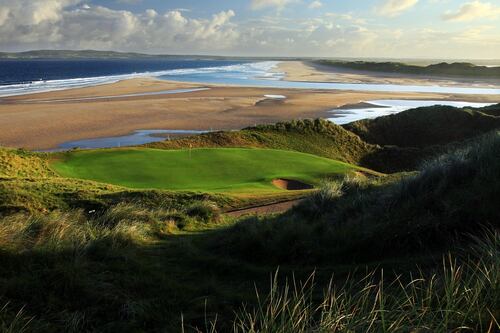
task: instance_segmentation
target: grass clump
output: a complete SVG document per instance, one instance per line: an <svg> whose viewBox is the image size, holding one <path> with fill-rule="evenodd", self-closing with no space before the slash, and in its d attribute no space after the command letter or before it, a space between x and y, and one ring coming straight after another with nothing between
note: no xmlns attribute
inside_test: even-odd
<svg viewBox="0 0 500 333"><path fill-rule="evenodd" d="M206 201L200 201L192 204L187 208L186 213L189 216L197 218L202 220L206 222L215 221L219 220L221 217L221 213L219 207L215 203Z"/></svg>
<svg viewBox="0 0 500 333"><path fill-rule="evenodd" d="M469 252L465 258L444 257L440 269L432 273L419 270L410 274L399 274L389 279L383 271L373 271L366 275L352 275L343 283L336 283L333 279L323 293L323 297L318 297L313 275L304 282L293 280L280 285L277 275L272 281L270 291L265 298L257 293L258 305L252 309L244 308L237 313L233 331L241 333L294 332L386 332L390 333L403 332L494 332L500 329L498 320L500 301L500 236L496 233L489 233L484 240L476 240L474 251Z"/></svg>
<svg viewBox="0 0 500 333"><path fill-rule="evenodd" d="M33 178L47 177L54 176L54 172L50 169L47 160L43 157L46 155L29 152L23 149L9 149L0 147L0 178L10 178L14 177Z"/></svg>

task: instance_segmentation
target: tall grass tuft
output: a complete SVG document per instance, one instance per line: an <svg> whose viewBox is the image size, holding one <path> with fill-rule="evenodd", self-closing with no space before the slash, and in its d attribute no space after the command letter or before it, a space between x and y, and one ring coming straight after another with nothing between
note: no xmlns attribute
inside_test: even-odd
<svg viewBox="0 0 500 333"><path fill-rule="evenodd" d="M473 255L465 258L445 256L440 270L433 273L420 271L416 274L400 275L387 280L383 272L372 272L360 278L354 275L340 285L331 282L319 300L314 299L314 274L305 283L299 283L294 279L279 287L277 275L273 278L268 296L263 298L257 293L258 305L252 309L244 307L237 313L233 328L234 333L280 333L293 332L300 333L323 332L470 332L497 332L500 328L498 320L500 305L500 234L491 231L485 240L476 240Z"/></svg>
<svg viewBox="0 0 500 333"><path fill-rule="evenodd" d="M0 333L21 333L28 332L32 319L25 316L23 309L20 310L14 313L12 313L9 307L9 303L6 303L2 306L0 306Z"/></svg>

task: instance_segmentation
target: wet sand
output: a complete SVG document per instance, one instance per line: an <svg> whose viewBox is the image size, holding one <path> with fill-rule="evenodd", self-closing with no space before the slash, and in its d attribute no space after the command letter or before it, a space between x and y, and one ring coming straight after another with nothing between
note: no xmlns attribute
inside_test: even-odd
<svg viewBox="0 0 500 333"><path fill-rule="evenodd" d="M125 135L137 130L157 129L180 130L221 130L240 129L248 126L304 118L328 117L328 111L346 104L354 104L376 99L409 99L462 100L482 102L494 102L500 100L500 96L405 93L360 92L259 88L214 86L172 82L149 79L133 79L111 84L69 90L0 98L0 146L19 147L38 150L56 148L59 144L69 141ZM207 87L211 89L201 91L154 95L120 97L119 95L144 93L178 89L195 89ZM266 99L265 95L285 95L286 99ZM116 96L112 98L90 99L104 96Z"/></svg>

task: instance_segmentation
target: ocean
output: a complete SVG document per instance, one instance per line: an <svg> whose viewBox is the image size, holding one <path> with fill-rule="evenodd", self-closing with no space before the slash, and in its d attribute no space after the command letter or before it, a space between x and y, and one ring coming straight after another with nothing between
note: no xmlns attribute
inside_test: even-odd
<svg viewBox="0 0 500 333"><path fill-rule="evenodd" d="M265 75L266 69L261 69L257 66L252 67L252 63L239 61L207 60L165 60L161 59L143 60L118 59L114 60L0 60L0 96L7 96L88 86L110 83L125 79L137 77L159 77L163 75L184 75L195 72L208 73L222 69L223 72L234 71L243 71L244 75L253 75L261 73Z"/></svg>

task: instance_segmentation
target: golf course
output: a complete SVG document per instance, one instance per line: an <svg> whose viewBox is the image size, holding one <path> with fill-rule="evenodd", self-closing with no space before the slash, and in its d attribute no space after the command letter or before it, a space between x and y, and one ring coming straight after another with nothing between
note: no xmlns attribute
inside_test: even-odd
<svg viewBox="0 0 500 333"><path fill-rule="evenodd" d="M273 180L288 180L302 182L305 189L318 184L324 178L331 178L359 168L349 164L308 154L283 150L234 148L167 150L140 148L128 148L126 149L109 149L66 152L52 163L52 168L59 174L64 177L90 180L139 189L156 189L215 192L243 192L248 193L268 191L283 191L279 187L273 184Z"/></svg>

